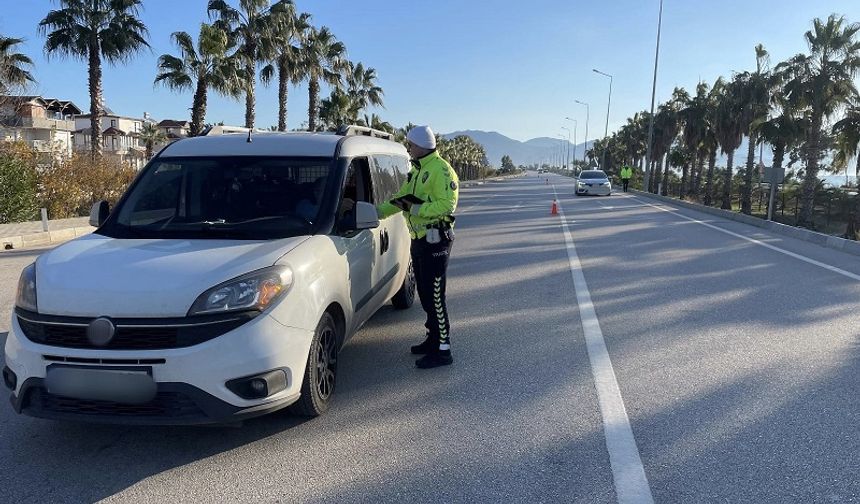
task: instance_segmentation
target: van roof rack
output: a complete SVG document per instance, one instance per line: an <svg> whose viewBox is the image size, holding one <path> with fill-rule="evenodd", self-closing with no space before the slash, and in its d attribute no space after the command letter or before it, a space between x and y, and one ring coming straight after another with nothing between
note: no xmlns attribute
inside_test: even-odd
<svg viewBox="0 0 860 504"><path fill-rule="evenodd" d="M342 125L337 129L336 134L343 136L367 136L391 140L395 140L395 135L384 131L363 126L355 125Z"/></svg>

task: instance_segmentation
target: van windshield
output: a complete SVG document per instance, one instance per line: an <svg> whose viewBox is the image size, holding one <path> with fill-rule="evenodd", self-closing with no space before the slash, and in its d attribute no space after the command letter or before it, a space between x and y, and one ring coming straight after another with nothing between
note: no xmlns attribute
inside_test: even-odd
<svg viewBox="0 0 860 504"><path fill-rule="evenodd" d="M325 158L282 158L256 157L202 158L163 158L149 165L100 231L104 235L120 238L270 239L309 234L322 213L323 203L328 192L332 161Z"/></svg>

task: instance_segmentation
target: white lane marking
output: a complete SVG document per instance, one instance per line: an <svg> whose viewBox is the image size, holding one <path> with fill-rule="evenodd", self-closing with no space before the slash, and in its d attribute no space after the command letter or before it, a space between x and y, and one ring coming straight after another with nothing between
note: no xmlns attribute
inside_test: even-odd
<svg viewBox="0 0 860 504"><path fill-rule="evenodd" d="M653 498L614 371L573 240L561 203L559 202L558 209L562 223L569 261L569 265L572 276L594 382L597 391L604 432L617 497L619 504L653 504Z"/></svg>
<svg viewBox="0 0 860 504"><path fill-rule="evenodd" d="M748 237L719 227L694 218L689 217L682 214L675 210L661 207L647 202L643 202L644 204L665 212L671 213L688 221L696 223L718 231L750 242L788 256L822 268L854 280L860 281L860 275L845 270L781 248L767 243L757 239ZM632 198L642 201L637 196Z"/></svg>
<svg viewBox="0 0 860 504"><path fill-rule="evenodd" d="M493 198L497 194L492 194L480 199L476 202L472 203L466 207L460 208L456 211L457 214L467 212L479 206Z"/></svg>

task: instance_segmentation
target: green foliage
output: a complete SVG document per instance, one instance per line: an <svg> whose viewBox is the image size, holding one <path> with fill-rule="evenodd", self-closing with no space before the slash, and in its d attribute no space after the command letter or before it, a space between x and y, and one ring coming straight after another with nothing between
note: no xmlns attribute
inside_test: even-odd
<svg viewBox="0 0 860 504"><path fill-rule="evenodd" d="M501 164L500 173L507 174L516 172L517 168L513 162L511 157L507 155L504 155L501 160Z"/></svg>
<svg viewBox="0 0 860 504"><path fill-rule="evenodd" d="M38 183L35 159L35 153L20 144L3 144L0 148L0 223L18 222L36 219L37 215L37 210L36 200Z"/></svg>

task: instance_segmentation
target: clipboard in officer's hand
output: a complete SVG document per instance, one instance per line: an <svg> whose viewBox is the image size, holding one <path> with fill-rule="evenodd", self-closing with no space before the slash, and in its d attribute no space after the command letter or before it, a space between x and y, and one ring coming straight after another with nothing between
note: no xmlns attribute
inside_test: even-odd
<svg viewBox="0 0 860 504"><path fill-rule="evenodd" d="M412 194L406 194L406 195L390 200L390 203L396 207L404 211L409 211L413 205L419 205L424 203L424 201Z"/></svg>

